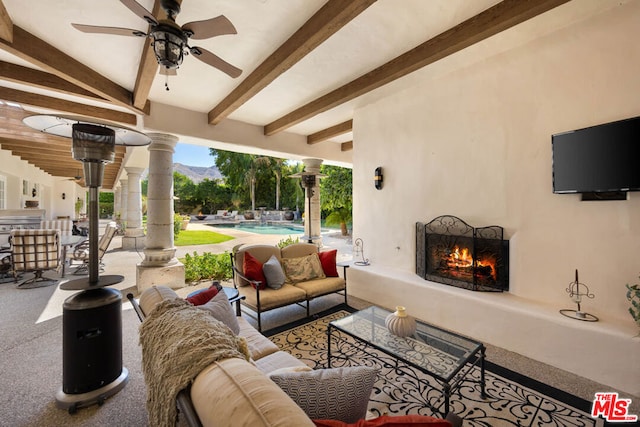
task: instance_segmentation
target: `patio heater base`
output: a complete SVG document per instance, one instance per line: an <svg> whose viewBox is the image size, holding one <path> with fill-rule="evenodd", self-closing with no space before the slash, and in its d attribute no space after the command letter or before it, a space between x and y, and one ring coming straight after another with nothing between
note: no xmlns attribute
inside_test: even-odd
<svg viewBox="0 0 640 427"><path fill-rule="evenodd" d="M89 392L78 394L65 394L61 388L56 395L56 404L58 408L65 409L71 414L75 413L78 409L96 404L101 406L107 398L117 393L124 388L128 380L128 371L124 366L120 375L117 379L106 385L98 389Z"/></svg>
<svg viewBox="0 0 640 427"><path fill-rule="evenodd" d="M109 288L98 288L80 292L66 299L63 306L63 386L56 395L57 407L68 409L69 413L74 413L78 408L88 406L95 403L101 405L105 399L121 390L127 382L128 372L122 365L122 296L119 291Z"/></svg>

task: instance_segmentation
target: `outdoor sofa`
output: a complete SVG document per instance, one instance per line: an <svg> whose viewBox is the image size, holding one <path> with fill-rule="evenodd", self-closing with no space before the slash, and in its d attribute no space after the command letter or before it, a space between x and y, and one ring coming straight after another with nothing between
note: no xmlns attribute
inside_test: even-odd
<svg viewBox="0 0 640 427"><path fill-rule="evenodd" d="M340 278L336 262L336 250L332 250L319 252L316 244L306 243L296 243L282 248L269 245L254 245L240 246L232 256L234 286L238 288L241 295L245 297L242 304L257 313L258 331L262 330L261 314L270 310L293 304L297 304L306 308L308 318L310 314L310 301L315 298L333 293L344 294L344 303L347 304L346 265Z"/></svg>

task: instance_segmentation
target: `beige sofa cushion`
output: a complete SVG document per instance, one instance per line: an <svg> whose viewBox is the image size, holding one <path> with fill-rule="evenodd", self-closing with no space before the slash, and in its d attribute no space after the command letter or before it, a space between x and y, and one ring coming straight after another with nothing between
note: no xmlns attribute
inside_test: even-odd
<svg viewBox="0 0 640 427"><path fill-rule="evenodd" d="M237 317L238 322L240 329L239 336L245 338L252 358L255 361L278 351L279 349L277 345L257 331L244 317Z"/></svg>
<svg viewBox="0 0 640 427"><path fill-rule="evenodd" d="M155 306L159 303L165 300L179 298L179 297L174 290L168 287L164 286L154 286L149 288L142 292L139 299L139 305L145 315L148 316Z"/></svg>
<svg viewBox="0 0 640 427"><path fill-rule="evenodd" d="M299 243L287 246L281 249L281 258L296 258L305 256L313 254L318 252L318 248L315 244L307 243Z"/></svg>
<svg viewBox="0 0 640 427"><path fill-rule="evenodd" d="M278 351L262 358L254 361L255 366L262 372L266 374L269 374L275 371L285 368L309 368L306 370L312 370L304 363L291 354L284 351Z"/></svg>
<svg viewBox="0 0 640 427"><path fill-rule="evenodd" d="M339 291L345 289L345 280L340 277L327 277L322 279L318 279L301 282L296 283L294 286L305 291L308 299L311 299L323 295Z"/></svg>
<svg viewBox="0 0 640 427"><path fill-rule="evenodd" d="M269 288L260 291L260 296L261 310L265 311L270 309L284 306L306 300L306 294L304 290L295 286L288 284L284 284L281 288L276 290ZM256 290L251 287L243 287L239 288L239 293L243 295L247 298L242 302L246 305L255 310L257 307L257 301Z"/></svg>
<svg viewBox="0 0 640 427"><path fill-rule="evenodd" d="M260 427L264 426L277 427L304 426L314 427L314 424L294 402L291 398L257 368L251 364L240 359L227 359L215 363L204 369L196 378L191 387L191 400L203 426L231 427L242 426Z"/></svg>

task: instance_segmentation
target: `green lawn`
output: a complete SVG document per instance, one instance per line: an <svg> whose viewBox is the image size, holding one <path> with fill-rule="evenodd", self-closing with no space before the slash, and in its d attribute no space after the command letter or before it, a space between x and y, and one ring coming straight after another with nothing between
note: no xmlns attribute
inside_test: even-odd
<svg viewBox="0 0 640 427"><path fill-rule="evenodd" d="M211 231L195 230L182 230L175 239L174 244L177 246L188 246L192 245L215 244L234 239L233 237Z"/></svg>

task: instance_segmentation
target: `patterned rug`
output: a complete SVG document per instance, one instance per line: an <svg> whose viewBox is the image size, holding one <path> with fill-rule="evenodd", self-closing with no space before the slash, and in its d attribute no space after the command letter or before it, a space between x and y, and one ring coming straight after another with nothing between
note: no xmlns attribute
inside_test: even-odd
<svg viewBox="0 0 640 427"><path fill-rule="evenodd" d="M572 427L603 426L605 422L589 417L590 403L489 362L486 362L485 384L486 398L480 397L480 368L474 368L460 387L451 397L451 411L464 419L464 426L568 426ZM359 346L353 338L342 334L343 343L332 342L332 367L363 365L379 367L380 373L370 400L369 409L376 416L386 414L421 414L441 417L437 410L443 410L444 400L439 390L433 387L434 380L417 370L405 366L400 369L396 367L395 359L378 350L368 347ZM351 314L349 310L340 310L333 313L319 316L305 323L299 322L264 333L277 345L315 369L325 368L327 364L327 323Z"/></svg>

